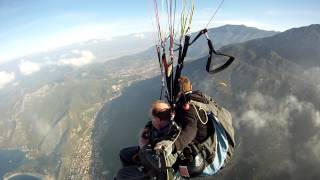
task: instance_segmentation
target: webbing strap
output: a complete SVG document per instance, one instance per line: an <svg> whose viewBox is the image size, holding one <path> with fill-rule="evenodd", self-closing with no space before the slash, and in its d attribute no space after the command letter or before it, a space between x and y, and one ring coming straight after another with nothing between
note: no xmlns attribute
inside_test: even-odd
<svg viewBox="0 0 320 180"><path fill-rule="evenodd" d="M169 98L169 103L172 105L178 93L180 92L179 79L181 76L181 72L183 68L184 60L187 54L188 49L201 35L205 34L206 36L208 46L209 50L209 53L206 65L206 71L210 74L212 74L220 72L227 68L234 61L234 57L227 54L221 53L216 51L210 38L209 38L207 33L208 31L207 29L203 29L196 35L194 39L190 42L191 37L188 35L185 36L183 48L181 44L177 50L179 50L178 56L178 60L174 77L174 80L173 78L173 74L172 70L173 66L173 60L169 64L166 59L165 50L163 50L163 53L161 58L159 57L161 56L159 48L157 48L159 63L161 59L163 63L160 63L165 72L167 85L168 94L167 95ZM212 58L213 54L220 56L223 56L228 57L228 60L222 65L214 69L209 69L211 68ZM171 61L172 59L173 53L172 44L170 46L170 53Z"/></svg>
<svg viewBox="0 0 320 180"><path fill-rule="evenodd" d="M183 65L185 57L186 57L189 45L190 37L189 35L186 35L184 40L184 44L183 48L180 44L179 48L178 61L176 68L176 72L175 73L173 95L175 99L177 95L180 91L179 82L178 83L180 76L181 78L181 72L183 68Z"/></svg>
<svg viewBox="0 0 320 180"><path fill-rule="evenodd" d="M207 38L209 50L209 54L206 66L206 71L211 74L217 73L222 71L228 67L234 60L234 57L229 55L225 54L215 51L211 40L208 38ZM219 67L215 69L211 70L210 69L212 58L212 53L216 54L217 55L228 57L230 58L224 63L224 64Z"/></svg>
<svg viewBox="0 0 320 180"><path fill-rule="evenodd" d="M191 42L190 45L191 45L202 35L206 33L207 33L208 30L206 29L202 29L204 30L201 30Z"/></svg>
<svg viewBox="0 0 320 180"><path fill-rule="evenodd" d="M161 62L161 58L160 47L158 46L156 46L158 60L160 68L161 74L162 83L160 95L159 99L161 100L162 98L163 91L164 85L163 80L164 82L163 72L162 63Z"/></svg>
<svg viewBox="0 0 320 180"><path fill-rule="evenodd" d="M206 29L202 29L191 42L189 45L192 45L201 35L205 34L207 39L209 50L209 54L206 66L206 71L211 74L217 73L223 71L225 69L233 62L234 58L235 57L225 54L215 51L213 44L207 33L209 31ZM229 57L229 58L224 64L217 68L212 70L210 70L211 63L212 59L212 55L213 53L217 55Z"/></svg>
<svg viewBox="0 0 320 180"><path fill-rule="evenodd" d="M201 35L205 34L206 36L207 41L209 50L209 54L208 59L206 65L206 71L211 74L217 73L222 71L228 67L234 60L234 57L229 55L218 52L215 50L212 42L207 33L208 31L207 29L203 29L196 35L194 39L190 42L190 36L185 36L185 42L181 56L179 56L178 63L180 63L183 65L184 58L185 58L187 53L188 47L192 45ZM212 70L210 70L212 60L212 56L213 54L221 56L225 56L230 58L224 63L224 64L217 68ZM176 77L176 79L180 78L180 76L181 72L180 72L178 77ZM182 67L178 70L180 71L182 70L183 66L180 66Z"/></svg>

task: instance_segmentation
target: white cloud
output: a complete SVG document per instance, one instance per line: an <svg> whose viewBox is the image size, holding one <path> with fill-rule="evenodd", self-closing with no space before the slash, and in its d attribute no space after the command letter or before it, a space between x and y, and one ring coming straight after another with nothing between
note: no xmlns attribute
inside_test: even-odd
<svg viewBox="0 0 320 180"><path fill-rule="evenodd" d="M142 33L137 33L132 35L137 38L138 38L142 39L146 36Z"/></svg>
<svg viewBox="0 0 320 180"><path fill-rule="evenodd" d="M293 112L299 113L308 112L312 120L311 120L313 124L316 128L320 126L320 112L316 109L314 105L309 102L301 101L296 97L292 95L287 96L279 99L266 95L265 95L257 91L249 94L244 93L239 96L247 102L247 110L242 113L240 117L238 122L236 122L236 126L243 125L250 127L256 134L262 129L267 127L271 124L276 124L283 129L282 133L286 134L290 133L288 128L293 124L292 115Z"/></svg>
<svg viewBox="0 0 320 180"><path fill-rule="evenodd" d="M316 161L320 162L320 143L319 138L320 140L320 135L318 134L310 138L306 145L308 149L309 149L312 154L310 155L313 155L313 160L318 160Z"/></svg>
<svg viewBox="0 0 320 180"><path fill-rule="evenodd" d="M75 54L79 54L81 52L77 49L73 49L75 50L70 51Z"/></svg>
<svg viewBox="0 0 320 180"><path fill-rule="evenodd" d="M249 125L254 128L255 132L257 133L259 129L264 128L266 125L266 119L263 117L262 116L261 112L254 110L249 110L242 114L242 117L241 115L240 120L241 122L246 124Z"/></svg>
<svg viewBox="0 0 320 180"><path fill-rule="evenodd" d="M320 112L318 111L314 113L313 116L313 117L315 121L316 126L320 127Z"/></svg>
<svg viewBox="0 0 320 180"><path fill-rule="evenodd" d="M19 65L19 67L21 74L26 75L30 75L34 73L35 72L39 71L41 67L41 65L37 63L26 61L22 61Z"/></svg>
<svg viewBox="0 0 320 180"><path fill-rule="evenodd" d="M13 72L9 73L5 71L0 71L0 89L2 88L7 84L11 82L15 79L15 74Z"/></svg>
<svg viewBox="0 0 320 180"><path fill-rule="evenodd" d="M78 67L92 63L92 62L95 58L95 57L91 51L83 50L81 51L73 51L73 55L74 54L80 55L80 57L67 58L63 58L58 61L58 65L68 65L76 67Z"/></svg>
<svg viewBox="0 0 320 180"><path fill-rule="evenodd" d="M41 119L36 119L38 120L35 120L33 125L33 129L36 130L37 134L41 136L46 136L48 133L50 129L50 124L49 124L45 121Z"/></svg>
<svg viewBox="0 0 320 180"><path fill-rule="evenodd" d="M309 83L310 82L316 86L318 91L319 91L320 94L320 68L318 67L313 67L311 68L310 68L304 71L303 75L308 79L309 79Z"/></svg>

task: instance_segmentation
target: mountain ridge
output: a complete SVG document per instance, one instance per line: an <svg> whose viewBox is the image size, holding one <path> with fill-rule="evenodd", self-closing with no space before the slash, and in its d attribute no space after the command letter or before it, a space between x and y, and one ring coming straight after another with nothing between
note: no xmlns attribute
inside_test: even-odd
<svg viewBox="0 0 320 180"><path fill-rule="evenodd" d="M319 23L314 25L306 26L300 28L296 28L288 30L282 33L280 33L274 36L251 40L241 46L247 49L259 50L259 53L264 54L273 51L280 56L285 57L291 61L306 68L314 67L313 66L318 64L317 60L320 56L319 48L320 40L320 27Z"/></svg>
<svg viewBox="0 0 320 180"><path fill-rule="evenodd" d="M266 47L258 44L266 39L261 39L225 46L220 50L236 57L235 62L227 69L221 73L210 76L205 71L205 65L207 58L203 57L193 61L185 63L182 74L189 76L195 89L199 89L214 97L218 103L228 108L232 113L234 125L237 130L237 139L238 145L234 157L230 163L222 172L216 176L220 179L255 179L313 179L320 176L317 168L320 164L319 154L316 147L311 147L309 143L314 143L320 139L320 128L317 124L320 104L320 99L317 95L320 91L316 86L308 81L308 76L304 75L305 69L302 65L291 60L289 55L277 53L277 46L267 49L259 49ZM107 177L111 177L121 165L117 155L120 149L137 143L138 130L146 121L148 105L160 94L160 76L158 76L153 78L138 82L128 88L124 89L122 96L107 104L102 110L97 122L103 121L104 118L108 118L108 128L103 137L103 142L109 142L113 147L102 144L104 167L108 172ZM135 104L139 96L145 101L137 108ZM219 85L222 80L228 85L224 87ZM122 113L119 106L130 112ZM287 36L287 31L278 35ZM295 167L295 171L290 170L291 165ZM300 53L292 50L292 54ZM117 140L111 139L118 136ZM120 133L125 130L126 134ZM157 84L158 90L154 88ZM278 42L282 40L277 38ZM132 125L134 121L134 129Z"/></svg>
<svg viewBox="0 0 320 180"><path fill-rule="evenodd" d="M21 148L26 151L29 160L17 170L30 171L52 174L58 179L71 178L111 178L120 164L118 157L118 151L124 146L136 144L138 131L147 120L147 113L150 103L160 95L161 81L158 62L156 58L155 49L150 49L146 51L101 63L94 63L78 68L74 68L67 66L48 66L29 76L24 76L18 80L16 86L10 85L0 90L0 110L2 115L0 123L0 128L4 127L0 134L0 144L2 148L7 145L5 141L8 134L12 133L10 144L11 148ZM274 36L287 37L287 31L273 36L224 46L219 50L236 57L234 63L223 72L210 76L204 71L208 52L205 42L202 51L190 52L182 73L189 76L193 82L196 89L201 89L216 98L217 102L231 110L241 143L230 166L225 169L219 178L224 179L233 179L237 176L241 179L265 178L280 179L286 175L292 179L302 179L304 175L295 174L291 175L289 171L289 164L296 167L297 173L305 174L303 167L311 167L310 171L319 166L316 160L320 156L314 148L310 148L310 144L318 145L319 130L315 120L319 111L320 101L318 95L320 90L317 86L317 71L315 71L314 82L308 80L309 75L305 68L289 55L299 53L294 46L289 46L291 53L283 53L278 49L281 39ZM305 179L311 179L319 174L313 170ZM300 150L307 152L308 156L302 158L299 154ZM293 34L301 34L307 36L306 32L302 33L297 28ZM222 87L218 82L225 82L228 86ZM302 127L303 132L296 131L297 127ZM202 49L198 45L190 48ZM21 137L30 137L26 141ZM191 62L192 57L198 57ZM260 163L260 157L265 165ZM315 41L312 38L306 41ZM269 41L275 44L268 45ZM302 31L308 31L307 27ZM296 42L300 39L289 42Z"/></svg>

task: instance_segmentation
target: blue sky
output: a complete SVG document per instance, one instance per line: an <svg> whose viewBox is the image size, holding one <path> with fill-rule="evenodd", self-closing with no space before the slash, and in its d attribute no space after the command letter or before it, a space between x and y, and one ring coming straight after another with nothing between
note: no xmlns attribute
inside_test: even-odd
<svg viewBox="0 0 320 180"><path fill-rule="evenodd" d="M111 0L51 0L0 0L0 63L28 54L43 51L73 43L96 38L111 38L116 36L140 32L154 31L152 23L153 11L153 0L123 0L119 1ZM268 30L274 30L283 31L291 28L320 23L320 1L316 0L246 0L239 1L232 0L226 0L209 27L214 27L226 24L242 24ZM193 23L193 31L200 29L208 22L212 13L220 3L220 0L196 0L195 15ZM181 0L177 0L177 4L181 4ZM161 7L161 0L158 3Z"/></svg>

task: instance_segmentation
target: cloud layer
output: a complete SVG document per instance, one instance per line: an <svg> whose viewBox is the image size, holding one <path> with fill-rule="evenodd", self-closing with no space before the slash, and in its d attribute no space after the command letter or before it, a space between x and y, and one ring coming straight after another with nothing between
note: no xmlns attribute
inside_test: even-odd
<svg viewBox="0 0 320 180"><path fill-rule="evenodd" d="M28 61L23 61L19 64L19 68L22 75L30 75L40 70L41 66L40 64Z"/></svg>
<svg viewBox="0 0 320 180"><path fill-rule="evenodd" d="M245 179L255 177L261 177L257 179L263 179L267 177L273 179L280 179L284 176L288 179L313 179L319 176L318 168L320 165L320 114L319 109L309 102L300 100L295 96L290 94L284 97L278 98L263 94L255 90L255 92L247 93L240 95L245 107L239 116L234 116L234 123L238 130L239 140L240 145L237 154L239 158L236 163L242 172L232 172L240 174L239 176ZM246 168L252 168L255 170L249 172Z"/></svg>
<svg viewBox="0 0 320 180"><path fill-rule="evenodd" d="M79 50L75 49L71 51L70 50L69 54L65 54L61 55L61 58L55 61L49 60L46 61L42 63L37 63L35 62L22 60L19 65L19 70L21 74L27 76L32 75L32 74L41 70L41 68L51 66L65 66L78 67L92 63L95 58L94 54L90 51L86 50ZM8 80L4 80L12 77L7 75L9 74L3 73L1 82L5 83ZM47 56L45 59L49 59Z"/></svg>
<svg viewBox="0 0 320 180"><path fill-rule="evenodd" d="M7 84L13 81L14 81L15 77L15 74L13 72L9 73L5 71L0 71L0 89L2 88Z"/></svg>
<svg viewBox="0 0 320 180"><path fill-rule="evenodd" d="M73 50L72 53L76 55L78 55L78 57L68 58L63 58L58 61L58 65L68 65L76 67L78 67L92 63L92 62L95 58L95 57L92 52L85 50L80 51L78 50Z"/></svg>

